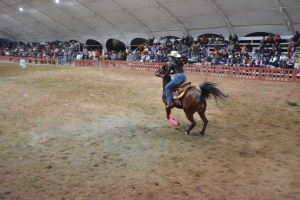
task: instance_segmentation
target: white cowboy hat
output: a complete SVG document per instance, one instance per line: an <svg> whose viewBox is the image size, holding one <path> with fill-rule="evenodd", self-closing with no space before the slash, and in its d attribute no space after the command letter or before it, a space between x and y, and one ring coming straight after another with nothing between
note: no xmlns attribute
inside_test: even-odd
<svg viewBox="0 0 300 200"><path fill-rule="evenodd" d="M173 57L177 57L177 58L181 57L180 53L179 55L177 51L171 51L171 53L167 55Z"/></svg>

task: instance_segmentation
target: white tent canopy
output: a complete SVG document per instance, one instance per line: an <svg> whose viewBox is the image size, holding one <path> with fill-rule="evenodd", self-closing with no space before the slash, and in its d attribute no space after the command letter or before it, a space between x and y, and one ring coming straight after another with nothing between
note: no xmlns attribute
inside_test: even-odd
<svg viewBox="0 0 300 200"><path fill-rule="evenodd" d="M0 38L8 38L23 42L40 41L52 41L57 40L64 41L73 39L83 43L89 39L93 39L104 45L108 39L118 39L128 46L134 38L158 38L162 36L173 36L180 37L188 35L195 37L202 34L209 33L222 34L227 37L229 33L236 34L241 37L254 32L268 32L277 33L281 35L293 35L296 31L300 29L300 0L62 0L58 3L53 0L0 0ZM24 11L19 11L21 7Z"/></svg>

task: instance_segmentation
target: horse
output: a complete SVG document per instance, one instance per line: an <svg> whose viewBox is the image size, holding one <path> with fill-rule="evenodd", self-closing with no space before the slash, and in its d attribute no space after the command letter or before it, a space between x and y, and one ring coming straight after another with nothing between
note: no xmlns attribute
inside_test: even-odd
<svg viewBox="0 0 300 200"><path fill-rule="evenodd" d="M196 126L196 122L194 119L194 113L197 111L203 122L203 127L199 135L202 136L205 134L206 126L207 128L208 121L205 115L207 104L206 100L212 97L216 100L216 104L218 99L225 100L228 98L228 95L225 95L221 90L217 88L217 84L206 80L201 84L199 84L199 89L194 86L192 86L190 82L183 83L180 87L178 86L174 88L172 92L173 98L175 97L174 103L174 107L178 108L183 110L187 118L191 123L191 124L187 130L185 130L185 135L189 135L191 130ZM168 68L167 64L163 66L155 71L155 75L163 79L163 87L162 100L165 105L167 105L167 101L166 96L165 87L172 79L170 75L164 76ZM166 111L167 117L170 123L177 127L181 125L178 122L174 120L172 116L170 107L165 107Z"/></svg>

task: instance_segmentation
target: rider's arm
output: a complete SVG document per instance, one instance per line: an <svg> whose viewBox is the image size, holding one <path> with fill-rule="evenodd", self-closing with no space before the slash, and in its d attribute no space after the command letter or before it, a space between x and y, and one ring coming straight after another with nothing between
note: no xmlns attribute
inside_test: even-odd
<svg viewBox="0 0 300 200"><path fill-rule="evenodd" d="M167 70L165 74L164 73L164 77L170 74L174 74L175 73L170 73L173 68L174 70L174 63L171 62L170 65Z"/></svg>

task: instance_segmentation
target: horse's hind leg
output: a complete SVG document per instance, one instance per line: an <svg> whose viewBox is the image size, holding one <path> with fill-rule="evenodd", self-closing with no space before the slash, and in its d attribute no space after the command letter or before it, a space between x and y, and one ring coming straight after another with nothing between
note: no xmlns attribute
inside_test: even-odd
<svg viewBox="0 0 300 200"><path fill-rule="evenodd" d="M194 119L193 114L191 114L185 113L186 116L191 123L190 127L185 131L185 135L189 135L190 131L196 126L196 121Z"/></svg>
<svg viewBox="0 0 300 200"><path fill-rule="evenodd" d="M203 137L204 134L208 123L208 121L205 115L206 105L205 103L205 107L201 107L198 111L198 113L200 116L203 122L203 127L200 133Z"/></svg>

